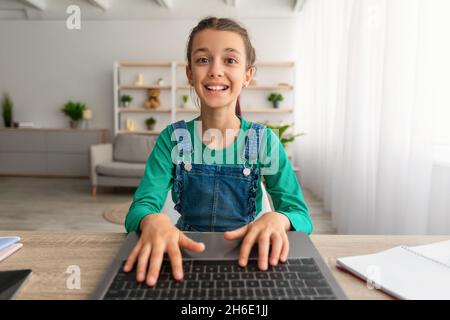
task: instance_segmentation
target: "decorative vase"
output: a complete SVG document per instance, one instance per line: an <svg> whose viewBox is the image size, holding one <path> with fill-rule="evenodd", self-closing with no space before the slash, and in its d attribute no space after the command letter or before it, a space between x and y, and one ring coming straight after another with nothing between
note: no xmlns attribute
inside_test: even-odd
<svg viewBox="0 0 450 320"><path fill-rule="evenodd" d="M153 124L151 125L147 125L147 130L152 131L154 130L155 125Z"/></svg>
<svg viewBox="0 0 450 320"><path fill-rule="evenodd" d="M140 72L137 76L137 79L135 83L135 86L143 86L144 84L144 75L141 73Z"/></svg>
<svg viewBox="0 0 450 320"><path fill-rule="evenodd" d="M278 109L279 109L280 105L280 101L273 101L273 108Z"/></svg>
<svg viewBox="0 0 450 320"><path fill-rule="evenodd" d="M79 124L79 122L74 120L70 120L70 128L73 129L77 129Z"/></svg>
<svg viewBox="0 0 450 320"><path fill-rule="evenodd" d="M12 127L12 116L8 115L6 116L4 116L4 124L6 128L8 128Z"/></svg>
<svg viewBox="0 0 450 320"><path fill-rule="evenodd" d="M126 122L126 130L129 131L134 131L134 121L130 119L126 119L125 124Z"/></svg>
<svg viewBox="0 0 450 320"><path fill-rule="evenodd" d="M85 109L82 116L83 118L83 127L87 129L91 128L90 127L90 124L93 118L93 113L91 109Z"/></svg>

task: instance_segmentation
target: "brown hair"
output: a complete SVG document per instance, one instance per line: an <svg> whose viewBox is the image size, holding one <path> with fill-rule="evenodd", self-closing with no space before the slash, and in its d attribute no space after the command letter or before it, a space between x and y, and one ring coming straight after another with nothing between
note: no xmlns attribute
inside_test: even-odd
<svg viewBox="0 0 450 320"><path fill-rule="evenodd" d="M254 63L255 65L256 55L255 50L251 43L247 30L235 21L227 18L208 17L201 20L192 30L190 34L186 50L188 65L192 71L192 64L191 57L192 45L194 37L198 32L208 29L211 29L221 31L229 31L237 33L241 36L244 42L246 55L246 66L247 70L251 68L255 69ZM236 107L236 115L242 116L240 105L240 100L238 96Z"/></svg>

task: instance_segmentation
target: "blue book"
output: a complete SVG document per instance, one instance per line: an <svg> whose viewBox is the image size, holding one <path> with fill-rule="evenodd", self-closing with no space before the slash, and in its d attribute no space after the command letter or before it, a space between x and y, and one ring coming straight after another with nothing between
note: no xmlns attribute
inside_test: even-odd
<svg viewBox="0 0 450 320"><path fill-rule="evenodd" d="M0 237L0 251L20 241L20 237Z"/></svg>

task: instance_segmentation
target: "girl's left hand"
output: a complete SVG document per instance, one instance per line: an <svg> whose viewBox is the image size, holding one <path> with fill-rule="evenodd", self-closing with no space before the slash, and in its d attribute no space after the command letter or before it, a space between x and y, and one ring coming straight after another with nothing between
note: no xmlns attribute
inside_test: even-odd
<svg viewBox="0 0 450 320"><path fill-rule="evenodd" d="M285 215L275 212L266 212L263 216L252 223L235 230L224 233L225 239L230 240L234 240L245 236L241 246L239 261L241 268L247 265L249 255L254 244L258 242L258 265L261 270L268 270L269 250L271 246L270 259L270 264L275 267L279 261L286 262L289 250L289 242L287 232L290 228L290 221Z"/></svg>

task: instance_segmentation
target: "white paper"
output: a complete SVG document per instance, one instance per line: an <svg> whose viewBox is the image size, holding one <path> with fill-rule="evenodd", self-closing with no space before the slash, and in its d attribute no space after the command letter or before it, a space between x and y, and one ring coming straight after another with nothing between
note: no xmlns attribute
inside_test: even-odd
<svg viewBox="0 0 450 320"><path fill-rule="evenodd" d="M450 240L439 242L433 244L409 247L413 251L435 260L447 265L450 267Z"/></svg>
<svg viewBox="0 0 450 320"><path fill-rule="evenodd" d="M421 255L430 254L434 260L443 261L448 258L448 242L431 245L409 248L405 248L401 246L374 254L368 255L348 257L338 259L338 265L365 279L369 279L368 286L377 288L385 291L396 297L403 299L425 300L428 299L450 299L450 267L446 266Z"/></svg>
<svg viewBox="0 0 450 320"><path fill-rule="evenodd" d="M17 242L20 241L20 237L0 237L0 250L1 250L8 247Z"/></svg>

